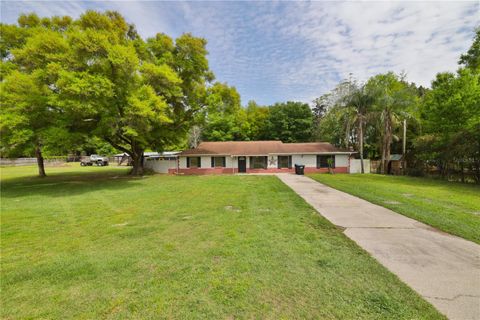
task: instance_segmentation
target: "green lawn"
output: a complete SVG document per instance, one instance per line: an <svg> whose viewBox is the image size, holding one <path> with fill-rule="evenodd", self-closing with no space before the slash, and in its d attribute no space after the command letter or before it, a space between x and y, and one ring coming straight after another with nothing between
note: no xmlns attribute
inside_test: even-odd
<svg viewBox="0 0 480 320"><path fill-rule="evenodd" d="M322 183L375 203L444 231L475 242L480 244L480 187L476 185L469 185L432 179L397 176L390 176L371 174L334 175L322 174L315 174L310 176Z"/></svg>
<svg viewBox="0 0 480 320"><path fill-rule="evenodd" d="M33 177L35 167L18 168L2 168L1 223L1 299L0 317L4 319L38 318L115 319L139 318L144 319L235 319L442 319L442 315L347 238L274 176L153 176L134 178L126 176L124 169L97 167L47 168L48 177L44 179Z"/></svg>

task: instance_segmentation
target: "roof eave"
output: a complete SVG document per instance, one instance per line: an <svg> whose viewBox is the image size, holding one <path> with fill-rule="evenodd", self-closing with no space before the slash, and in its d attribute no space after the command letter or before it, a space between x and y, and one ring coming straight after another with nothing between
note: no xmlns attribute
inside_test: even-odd
<svg viewBox="0 0 480 320"><path fill-rule="evenodd" d="M336 155L334 154L342 155L346 154L347 155L358 153L358 152L335 151L334 151L324 151L320 152L296 152L280 153L274 152L270 153L248 154L180 154L176 156L228 156L232 157L245 156L258 156L279 155L315 155L319 154Z"/></svg>

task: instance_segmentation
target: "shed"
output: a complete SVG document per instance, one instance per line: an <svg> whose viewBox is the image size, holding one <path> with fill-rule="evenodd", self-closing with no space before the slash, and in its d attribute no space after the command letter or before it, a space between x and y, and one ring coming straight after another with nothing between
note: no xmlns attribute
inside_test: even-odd
<svg viewBox="0 0 480 320"><path fill-rule="evenodd" d="M402 175L404 172L404 164L405 166L404 158L402 154L391 154L390 157L387 168L387 173L389 174L398 175Z"/></svg>

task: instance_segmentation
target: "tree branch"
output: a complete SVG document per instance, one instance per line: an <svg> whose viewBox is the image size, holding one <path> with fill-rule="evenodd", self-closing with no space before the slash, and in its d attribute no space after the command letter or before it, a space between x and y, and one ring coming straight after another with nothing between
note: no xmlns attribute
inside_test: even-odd
<svg viewBox="0 0 480 320"><path fill-rule="evenodd" d="M126 138L120 134L117 134L118 138L125 142L126 143L130 145L133 145L133 142L130 140Z"/></svg>
<svg viewBox="0 0 480 320"><path fill-rule="evenodd" d="M130 155L132 155L133 152L132 151L127 149L128 148L123 147L120 145L114 142L110 138L106 137L103 138L115 148L124 152Z"/></svg>

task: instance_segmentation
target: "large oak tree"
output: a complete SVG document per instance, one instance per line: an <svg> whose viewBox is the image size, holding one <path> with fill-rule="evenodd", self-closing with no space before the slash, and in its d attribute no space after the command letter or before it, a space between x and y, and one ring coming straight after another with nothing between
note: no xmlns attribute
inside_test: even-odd
<svg viewBox="0 0 480 320"><path fill-rule="evenodd" d="M214 78L208 67L206 41L186 33L174 41L166 35L159 33L154 37L144 41L135 30L134 26L127 23L120 14L108 11L104 13L88 11L75 21L66 33L66 40L70 46L71 62L66 66L60 65L56 71L57 78L55 84L59 105L77 120L80 129L86 130L110 143L114 147L131 155L133 166L132 174L143 174L143 153L148 148L161 151L184 138L196 113L204 106L206 83Z"/></svg>
<svg viewBox="0 0 480 320"><path fill-rule="evenodd" d="M20 16L18 25L2 25L1 51L2 61L2 76L6 74L2 85L5 93L2 115L2 132L10 146L18 145L19 137L40 147L42 142L41 135L50 126L58 127L57 116L65 122L66 134L73 132L101 138L117 149L130 155L133 161L133 174L143 174L143 153L147 148L162 151L184 139L195 114L205 106L206 84L214 78L208 67L206 40L185 34L174 40L164 34L158 33L155 37L144 40L136 31L119 13L110 11L105 12L87 11L76 20L67 17L39 18L34 14Z"/></svg>

